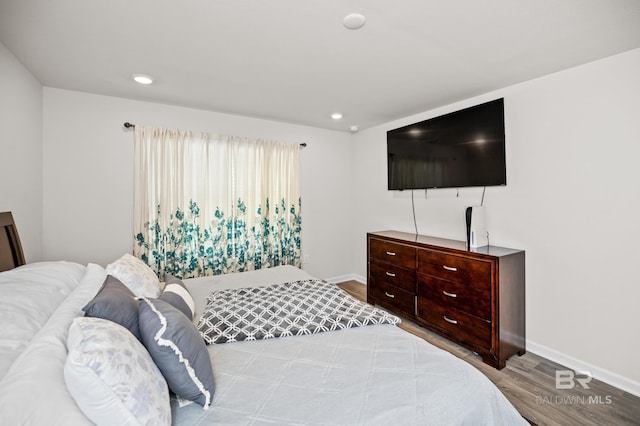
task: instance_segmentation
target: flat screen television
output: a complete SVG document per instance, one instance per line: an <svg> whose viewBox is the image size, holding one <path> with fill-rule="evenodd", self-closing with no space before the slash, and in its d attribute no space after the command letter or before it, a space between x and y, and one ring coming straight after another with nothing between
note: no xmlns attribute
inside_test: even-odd
<svg viewBox="0 0 640 426"><path fill-rule="evenodd" d="M506 185L506 169L504 115L504 98L495 100L389 131L387 133L388 189L394 190L486 186Z"/></svg>

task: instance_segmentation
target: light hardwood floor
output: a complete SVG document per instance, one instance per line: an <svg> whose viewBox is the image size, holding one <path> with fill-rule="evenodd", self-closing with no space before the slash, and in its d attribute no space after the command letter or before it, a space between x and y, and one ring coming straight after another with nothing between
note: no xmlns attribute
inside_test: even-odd
<svg viewBox="0 0 640 426"><path fill-rule="evenodd" d="M448 351L470 363L485 374L494 383L529 422L540 426L563 425L597 426L612 425L618 426L629 425L640 425L640 398L595 379L588 383L589 389L584 389L578 384L572 390L556 389L556 371L567 368L529 352L522 356L514 356L509 359L505 368L498 370L484 364L479 356L464 348L403 318L400 327L420 337L434 345ZM347 281L338 285L358 299L366 301L366 286L356 281Z"/></svg>

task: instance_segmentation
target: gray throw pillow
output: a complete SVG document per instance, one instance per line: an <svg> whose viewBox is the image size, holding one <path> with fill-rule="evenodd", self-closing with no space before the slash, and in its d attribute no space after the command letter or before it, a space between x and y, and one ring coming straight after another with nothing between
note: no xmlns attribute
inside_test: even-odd
<svg viewBox="0 0 640 426"><path fill-rule="evenodd" d="M157 299L141 298L138 312L140 328L143 343L166 380L169 387L177 396L197 403L207 409L211 402L214 390L214 381L211 360L203 339L194 324L180 311L164 301Z"/></svg>
<svg viewBox="0 0 640 426"><path fill-rule="evenodd" d="M107 275L106 279L101 288L96 295L83 309L87 316L105 319L116 323L126 328L139 340L141 340L139 328L138 311L139 302L136 299L132 291L119 280L111 275Z"/></svg>
<svg viewBox="0 0 640 426"><path fill-rule="evenodd" d="M194 302L190 293L182 281L171 275L167 275L165 279L165 287L159 299L163 300L178 309L187 316L189 320L193 320L194 314Z"/></svg>

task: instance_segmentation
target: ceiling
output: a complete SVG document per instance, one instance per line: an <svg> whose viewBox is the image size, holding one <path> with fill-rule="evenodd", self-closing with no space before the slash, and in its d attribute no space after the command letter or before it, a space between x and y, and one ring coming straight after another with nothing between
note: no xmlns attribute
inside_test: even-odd
<svg viewBox="0 0 640 426"><path fill-rule="evenodd" d="M363 129L635 48L640 47L640 0L279 0L181 0L120 0L98 1L76 0L0 0L0 40L45 86L176 105L345 131L353 125ZM367 20L361 29L351 30L344 27L343 18L350 13L361 13ZM132 81L134 72L153 75L156 83L144 87ZM331 120L331 112L343 112L342 121Z"/></svg>

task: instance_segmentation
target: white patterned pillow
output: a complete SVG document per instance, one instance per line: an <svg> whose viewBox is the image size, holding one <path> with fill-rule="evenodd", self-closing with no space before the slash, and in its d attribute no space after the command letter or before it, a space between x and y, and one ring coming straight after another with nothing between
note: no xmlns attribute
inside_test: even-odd
<svg viewBox="0 0 640 426"><path fill-rule="evenodd" d="M113 322L99 318L81 317L75 319L69 330L67 344L69 353L65 364L64 375L67 387L79 407L88 418L98 425L171 425L171 412L168 386L159 370L142 344L125 328Z"/></svg>
<svg viewBox="0 0 640 426"><path fill-rule="evenodd" d="M149 297L156 298L160 296L161 292L160 282L157 276L148 265L138 258L130 254L126 254L121 257L106 267L107 274L114 276L124 284L138 297Z"/></svg>

